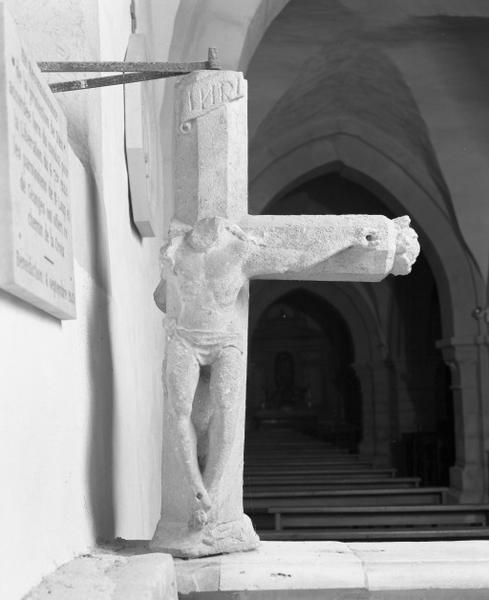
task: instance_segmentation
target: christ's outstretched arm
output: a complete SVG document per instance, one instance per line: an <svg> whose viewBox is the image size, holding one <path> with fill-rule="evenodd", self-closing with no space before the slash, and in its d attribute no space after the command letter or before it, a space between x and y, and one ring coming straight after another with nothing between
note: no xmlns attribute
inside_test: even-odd
<svg viewBox="0 0 489 600"><path fill-rule="evenodd" d="M362 248L369 252L381 254L386 263L392 263L395 255L398 227L395 222L383 216L357 215L321 215L317 216L301 215L247 217L245 227L250 241L248 254L244 269L247 276L252 277L269 275L279 277L290 272L302 272L315 266L321 271L328 272L328 260L345 250L356 247Z"/></svg>

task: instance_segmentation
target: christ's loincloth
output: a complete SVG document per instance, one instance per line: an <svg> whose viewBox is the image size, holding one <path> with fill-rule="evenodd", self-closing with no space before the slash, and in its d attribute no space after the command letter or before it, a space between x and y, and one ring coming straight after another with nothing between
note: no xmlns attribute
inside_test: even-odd
<svg viewBox="0 0 489 600"><path fill-rule="evenodd" d="M236 348L242 355L244 350L243 335L240 333L224 331L192 330L177 326L168 329L168 338L175 344L181 344L192 351L196 359L201 366L209 365L213 363L217 360L224 349L231 347Z"/></svg>

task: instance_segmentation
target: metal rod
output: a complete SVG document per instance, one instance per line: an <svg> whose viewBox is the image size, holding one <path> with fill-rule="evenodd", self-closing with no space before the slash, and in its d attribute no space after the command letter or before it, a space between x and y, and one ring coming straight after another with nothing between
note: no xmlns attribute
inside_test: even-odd
<svg viewBox="0 0 489 600"><path fill-rule="evenodd" d="M208 62L176 63L152 62L39 62L38 65L41 71L46 72L127 72L161 72L186 73L195 70L206 69Z"/></svg>
<svg viewBox="0 0 489 600"><path fill-rule="evenodd" d="M48 84L53 93L56 93L101 87L124 84L170 77L177 75L181 75L182 73L141 72L139 73L131 73L104 77L67 81Z"/></svg>
<svg viewBox="0 0 489 600"><path fill-rule="evenodd" d="M218 70L221 68L218 57L217 50L215 47L210 47L208 50L208 60L207 62L208 66L207 68L211 70Z"/></svg>
<svg viewBox="0 0 489 600"><path fill-rule="evenodd" d="M140 62L106 61L98 62L92 61L70 62L37 62L41 71L46 72L123 72L169 72L177 74L182 73L187 73L194 70L216 69L220 69L216 48L209 48L208 53L208 60L201 62L178 63L166 62Z"/></svg>
<svg viewBox="0 0 489 600"><path fill-rule="evenodd" d="M162 62L126 62L116 61L94 62L90 61L76 62L39 62L38 66L42 72L68 72L72 73L97 72L119 72L123 75L107 76L61 82L51 83L50 88L53 93L72 91L158 79L182 75L189 73L195 70L220 70L220 66L216 48L208 48L208 60L204 62L176 63Z"/></svg>

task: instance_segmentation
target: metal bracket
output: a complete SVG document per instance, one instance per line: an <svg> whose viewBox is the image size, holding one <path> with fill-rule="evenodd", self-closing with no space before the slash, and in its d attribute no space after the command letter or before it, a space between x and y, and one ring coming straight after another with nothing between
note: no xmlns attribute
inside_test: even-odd
<svg viewBox="0 0 489 600"><path fill-rule="evenodd" d="M88 89L113 85L117 85L184 75L196 70L220 70L216 48L208 48L208 61L184 63L146 62L39 62L38 66L42 72L120 72L122 75L116 75L53 83L49 84L51 91L55 93Z"/></svg>

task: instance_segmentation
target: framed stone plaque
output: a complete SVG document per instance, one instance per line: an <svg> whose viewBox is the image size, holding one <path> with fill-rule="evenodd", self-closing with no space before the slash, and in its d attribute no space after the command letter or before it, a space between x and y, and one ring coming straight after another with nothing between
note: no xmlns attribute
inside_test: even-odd
<svg viewBox="0 0 489 600"><path fill-rule="evenodd" d="M68 147L66 119L35 61L29 55L18 36L15 24L4 4L0 3L0 264L0 287L60 319L71 319L76 317L75 301L72 235L69 189Z"/></svg>
<svg viewBox="0 0 489 600"><path fill-rule="evenodd" d="M152 91L153 82L148 81L124 85L125 113L125 143L131 203L133 221L141 237L155 237L155 221L157 214L157 205L160 194L160 184L159 171L161 164L158 159L157 122L156 111ZM143 62L148 61L144 34L132 34L129 39L125 60L132 62Z"/></svg>

